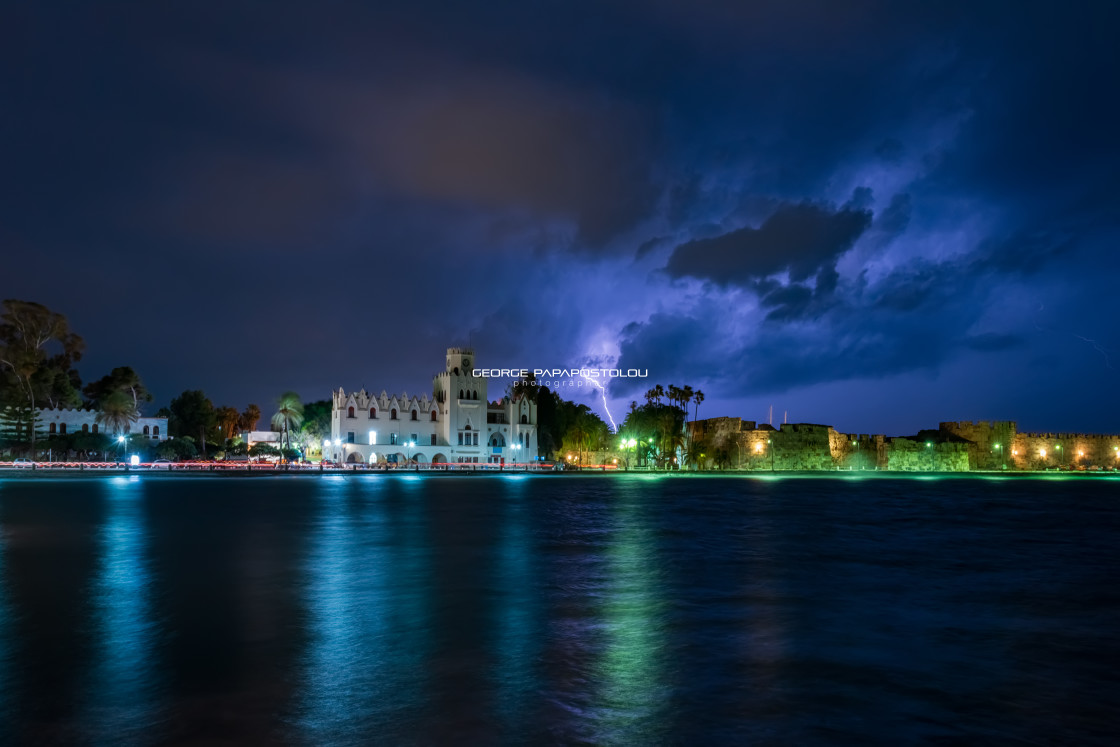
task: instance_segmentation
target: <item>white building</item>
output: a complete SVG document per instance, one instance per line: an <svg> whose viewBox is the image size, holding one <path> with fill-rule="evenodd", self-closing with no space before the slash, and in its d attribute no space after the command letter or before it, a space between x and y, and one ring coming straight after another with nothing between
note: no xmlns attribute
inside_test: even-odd
<svg viewBox="0 0 1120 747"><path fill-rule="evenodd" d="M40 427L49 435L63 435L81 432L92 433L110 433L111 429L97 422L99 412L95 410L75 409L38 409ZM140 417L133 423L125 425L123 433L135 436L142 436L155 441L165 441L168 437L168 417Z"/></svg>
<svg viewBox="0 0 1120 747"><path fill-rule="evenodd" d="M510 463L533 462L537 457L537 406L527 398L503 397L493 402L488 401L487 379L470 375L476 367L473 350L462 348L448 348L445 369L434 376L432 396L389 395L383 390L379 396L362 391L348 393L341 388L334 392L331 422L331 443L324 446L324 458L350 463L415 463L419 464Z"/></svg>

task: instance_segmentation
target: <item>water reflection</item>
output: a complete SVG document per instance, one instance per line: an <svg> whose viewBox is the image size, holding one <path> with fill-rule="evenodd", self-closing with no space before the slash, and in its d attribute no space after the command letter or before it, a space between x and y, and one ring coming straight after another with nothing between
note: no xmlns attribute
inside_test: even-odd
<svg viewBox="0 0 1120 747"><path fill-rule="evenodd" d="M92 594L92 615L97 641L89 673L87 714L81 719L97 728L86 735L95 740L111 740L116 743L141 743L154 721L154 700L157 696L157 676L152 664L152 651L156 629L151 619L150 599L151 575L146 555L148 537L144 511L144 484L137 476L113 478L103 483L103 498L108 508L99 539L102 556Z"/></svg>
<svg viewBox="0 0 1120 747"><path fill-rule="evenodd" d="M506 476L501 524L493 582L496 600L493 627L495 664L490 671L491 686L495 692L497 717L503 732L509 736L528 733L535 726L532 705L536 702L540 685L536 666L541 640L541 614L533 534L531 530L532 506L524 478L520 476Z"/></svg>
<svg viewBox="0 0 1120 747"><path fill-rule="evenodd" d="M309 633L308 648L304 660L298 724L304 740L312 744L354 743L373 733L387 738L410 710L423 703L419 693L423 679L421 663L424 649L423 554L415 551L418 504L389 506L395 486L384 479L325 484L319 497L320 509L305 570ZM402 511L403 522L394 521L392 510Z"/></svg>
<svg viewBox="0 0 1120 747"><path fill-rule="evenodd" d="M598 701L594 715L599 722L595 742L617 744L650 744L665 741L670 688L665 680L665 649L664 632L666 611L665 586L657 565L657 533L651 526L638 486L631 482L620 490L612 512L612 533L608 541L605 585L601 611L606 645L597 667Z"/></svg>
<svg viewBox="0 0 1120 747"><path fill-rule="evenodd" d="M12 654L10 641L14 624L8 599L6 578L7 546L5 526L0 523L0 725L0 735L6 734L7 727L12 721L14 706L13 699L14 689L11 675L12 661ZM3 500L3 485L0 485L0 505Z"/></svg>

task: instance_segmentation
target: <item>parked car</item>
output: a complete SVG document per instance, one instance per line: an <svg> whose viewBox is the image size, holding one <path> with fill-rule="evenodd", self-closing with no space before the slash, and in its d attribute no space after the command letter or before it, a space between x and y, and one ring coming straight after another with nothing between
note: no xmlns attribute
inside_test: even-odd
<svg viewBox="0 0 1120 747"><path fill-rule="evenodd" d="M15 458L12 463L13 467L18 468L32 468L34 464L33 461L27 458Z"/></svg>
<svg viewBox="0 0 1120 747"><path fill-rule="evenodd" d="M157 470L160 469L166 470L170 470L172 464L171 460L165 459L157 459L149 464L149 469Z"/></svg>

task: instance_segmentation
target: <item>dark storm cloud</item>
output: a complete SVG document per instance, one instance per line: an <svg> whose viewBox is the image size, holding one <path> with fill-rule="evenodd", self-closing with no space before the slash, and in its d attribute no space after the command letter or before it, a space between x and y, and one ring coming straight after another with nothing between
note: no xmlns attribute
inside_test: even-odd
<svg viewBox="0 0 1120 747"><path fill-rule="evenodd" d="M673 278L687 276L710 280L722 284L751 282L785 270L793 281L802 281L816 274L848 250L870 223L872 213L859 209L845 208L834 210L818 205L802 203L780 207L758 228L745 227L715 238L694 240L678 246L670 257L666 270Z"/></svg>
<svg viewBox="0 0 1120 747"><path fill-rule="evenodd" d="M709 384L715 391L737 389L761 394L785 392L798 387L850 379L881 379L915 371L934 370L965 353L994 354L1024 347L1026 341L1019 332L974 330L979 309L999 293L999 282L1029 277L1044 269L1057 267L1065 249L1061 242L1027 242L1014 238L1001 242L985 242L968 257L939 263L920 258L897 268L870 288L862 277L844 285L835 274L817 278L817 287L768 281L755 285L763 316L748 314L756 326L745 335L712 300L674 320L663 314L623 327L620 366L644 365L682 379L697 368L694 359L679 359L676 350L707 351L703 361L722 357L723 363L712 366ZM1006 248L1025 246L1023 262L1007 265Z"/></svg>

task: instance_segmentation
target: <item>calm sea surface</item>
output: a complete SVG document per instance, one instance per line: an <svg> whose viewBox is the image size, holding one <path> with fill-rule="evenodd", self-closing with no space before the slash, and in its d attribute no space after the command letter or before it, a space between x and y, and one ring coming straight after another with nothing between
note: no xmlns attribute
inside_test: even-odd
<svg viewBox="0 0 1120 747"><path fill-rule="evenodd" d="M0 478L0 743L521 744L913 743L955 741L1024 744L1115 744L1120 727L1120 482L1107 479L800 479L488 476L419 478L415 476L187 477L144 475L84 479Z"/></svg>

